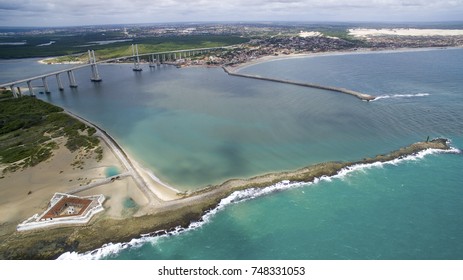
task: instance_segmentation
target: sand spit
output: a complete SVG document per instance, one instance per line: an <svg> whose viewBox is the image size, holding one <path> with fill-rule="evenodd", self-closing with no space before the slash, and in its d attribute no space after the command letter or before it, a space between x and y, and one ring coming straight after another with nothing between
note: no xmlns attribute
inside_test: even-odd
<svg viewBox="0 0 463 280"><path fill-rule="evenodd" d="M323 176L334 176L346 168L361 164L369 164L377 162L385 162L403 158L429 149L450 150L447 140L443 139L437 139L427 142L419 142L387 154L352 162L327 162L310 166L294 171L267 174L247 179L237 179L229 180L220 185L199 190L176 200L163 201L153 204L146 204L142 207L145 213L136 215L130 213L125 216L115 215L122 210L112 205L105 214L99 216L87 226L59 228L26 232L17 232L0 235L0 259L53 259L68 251L87 252L113 242L127 242L144 234L151 233L161 230L170 230L179 226L186 227L193 222L201 219L205 212L216 207L221 200L229 196L236 191L252 188L264 188L286 180L292 182L311 182ZM121 199L130 194L134 195L136 203L144 204L142 192L136 187L130 188L122 187L117 193L107 190L111 199ZM131 180L119 184L129 186ZM103 190L95 189L91 191L105 192ZM91 194L86 191L85 195Z"/></svg>

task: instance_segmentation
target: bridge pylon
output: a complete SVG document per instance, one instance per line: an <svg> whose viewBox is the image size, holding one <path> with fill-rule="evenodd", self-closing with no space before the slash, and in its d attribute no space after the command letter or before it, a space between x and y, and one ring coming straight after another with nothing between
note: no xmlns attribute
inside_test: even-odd
<svg viewBox="0 0 463 280"><path fill-rule="evenodd" d="M140 67L140 61L138 51L138 44L132 44L132 49L134 61L134 66L133 71L140 71L144 70Z"/></svg>
<svg viewBox="0 0 463 280"><path fill-rule="evenodd" d="M45 94L46 93L51 93L51 91L49 89L48 83L46 79L46 77L42 77L42 80Z"/></svg>
<svg viewBox="0 0 463 280"><path fill-rule="evenodd" d="M17 91L15 87L13 86L15 85L10 85L10 88L14 98L18 98L19 96Z"/></svg>
<svg viewBox="0 0 463 280"><path fill-rule="evenodd" d="M58 84L58 89L61 91L65 90L64 89L62 82L60 78L60 74L58 73L54 76L56 76L57 86Z"/></svg>
<svg viewBox="0 0 463 280"><path fill-rule="evenodd" d="M88 52L89 58L89 62L91 65L91 69L92 73L91 80L93 82L98 82L102 81L101 77L100 77L96 62L96 58L94 50L90 51L89 49Z"/></svg>
<svg viewBox="0 0 463 280"><path fill-rule="evenodd" d="M74 74L72 70L68 70L67 73L69 81L70 87L72 88L76 88L78 87Z"/></svg>
<svg viewBox="0 0 463 280"><path fill-rule="evenodd" d="M27 81L27 83L29 91L29 95L31 96L35 96L35 94L33 90L33 88L31 84L31 80Z"/></svg>

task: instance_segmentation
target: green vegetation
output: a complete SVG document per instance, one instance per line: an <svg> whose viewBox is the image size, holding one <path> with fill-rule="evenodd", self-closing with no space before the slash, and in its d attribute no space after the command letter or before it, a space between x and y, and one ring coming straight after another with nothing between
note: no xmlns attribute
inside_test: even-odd
<svg viewBox="0 0 463 280"><path fill-rule="evenodd" d="M122 33L112 33L102 34L98 32L74 32L70 29L69 31L65 31L37 34L28 34L16 33L12 35L0 37L0 42L4 43L9 42L23 42L26 44L20 45L0 45L0 59L10 58L44 57L62 55L69 55L77 53L86 52L89 48L89 42L104 40L112 40L118 36L122 36ZM90 47L97 50L98 45ZM49 45L43 45L51 42L55 42Z"/></svg>
<svg viewBox="0 0 463 280"><path fill-rule="evenodd" d="M71 34L63 32L63 33L32 35L20 35L4 37L0 37L0 43L5 42L27 42L23 45L0 45L0 59L36 57L61 56L65 56L64 58L60 58L55 62L64 61L72 61L87 60L87 49L94 49L99 59L104 59L132 55L131 44L139 44L139 52L155 52L195 48L219 47L247 42L249 40L238 36L226 35L205 35L135 38L131 41L116 42L109 44L99 44L91 42L126 39L121 33L107 34L93 33ZM50 45L39 46L53 41Z"/></svg>
<svg viewBox="0 0 463 280"><path fill-rule="evenodd" d="M138 39L133 42L126 42L122 45L118 44L111 44L111 47L106 47L95 51L98 60L102 60L133 55L132 54L132 49L131 44L137 42L139 53L149 53L187 49L219 47L246 42L249 40L240 37L222 36L189 36L187 37L169 37L168 39L164 38L152 38ZM86 53L79 55L71 55L55 58L49 61L52 62L57 63L65 61L67 62L72 61L85 61L89 58Z"/></svg>
<svg viewBox="0 0 463 280"><path fill-rule="evenodd" d="M13 97L13 93L9 90L1 90L0 93L0 100L12 98Z"/></svg>
<svg viewBox="0 0 463 280"><path fill-rule="evenodd" d="M8 165L5 171L14 171L18 169L36 165L50 158L53 154L53 150L58 148L57 138L65 137L66 141L65 146L72 152L82 149L89 153L96 151L96 159L102 159L102 151L99 147L99 139L94 136L95 129L87 126L69 115L63 113L63 109L32 97L23 97L21 98L4 100L0 102L0 162Z"/></svg>

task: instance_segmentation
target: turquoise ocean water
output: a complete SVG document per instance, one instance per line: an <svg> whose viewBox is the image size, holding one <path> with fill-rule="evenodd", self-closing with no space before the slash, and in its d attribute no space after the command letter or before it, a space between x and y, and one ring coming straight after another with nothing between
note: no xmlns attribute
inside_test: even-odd
<svg viewBox="0 0 463 280"><path fill-rule="evenodd" d="M40 98L61 106L100 125L112 135L140 162L165 181L181 189L194 189L235 177L246 177L273 171L294 169L314 163L335 160L355 160L387 152L429 137L448 137L456 148L463 148L463 49L449 49L408 52L353 54L279 60L250 66L240 70L245 73L339 86L379 96L374 102L365 102L339 93L228 76L218 68L195 68L179 69L165 66L135 74L129 65L101 65L100 70L104 81L99 84L89 83L89 69L76 71L79 88L58 93L51 78L52 94L36 94ZM463 209L463 158L461 153L432 153L425 156L384 165L361 168L346 175L312 184L302 184L283 190L241 193L224 201L220 207L186 230L180 229L166 236L138 239L126 244L114 244L85 255L68 254L62 257L122 259L461 259L463 255L463 223L460 215ZM33 60L1 61L2 81L63 67L59 65L36 65Z"/></svg>

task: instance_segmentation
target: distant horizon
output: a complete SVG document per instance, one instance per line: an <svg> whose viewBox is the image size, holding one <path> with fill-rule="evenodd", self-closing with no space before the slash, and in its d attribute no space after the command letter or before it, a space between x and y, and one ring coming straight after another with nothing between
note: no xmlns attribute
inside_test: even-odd
<svg viewBox="0 0 463 280"><path fill-rule="evenodd" d="M3 26L16 27L22 26L27 27L57 27L80 26L84 23L91 26L107 24L140 24L154 22L241 22L246 21L266 22L283 22L287 21L308 22L429 22L460 21L463 13L463 0L377 0L373 1L367 0L230 0L215 1L211 0L191 0L187 2L179 0L160 0L154 3L150 0L85 0L73 1L51 0L17 0L13 1L5 0L0 0Z"/></svg>
<svg viewBox="0 0 463 280"><path fill-rule="evenodd" d="M355 24L364 25L395 25L399 26L404 25L414 25L418 26L437 25L463 25L463 20L433 21L299 21L275 20L271 21L267 20L250 20L246 21L177 21L155 22L113 23L90 24L82 25L35 25L37 26L29 25L0 25L0 29L16 28L21 29L32 29L36 28L40 29L57 28L86 28L110 26L145 26L168 25L203 25L226 24L244 24L242 25L251 24L268 25L275 24L282 25L289 24L312 25L323 25L327 24L334 25L357 25Z"/></svg>

